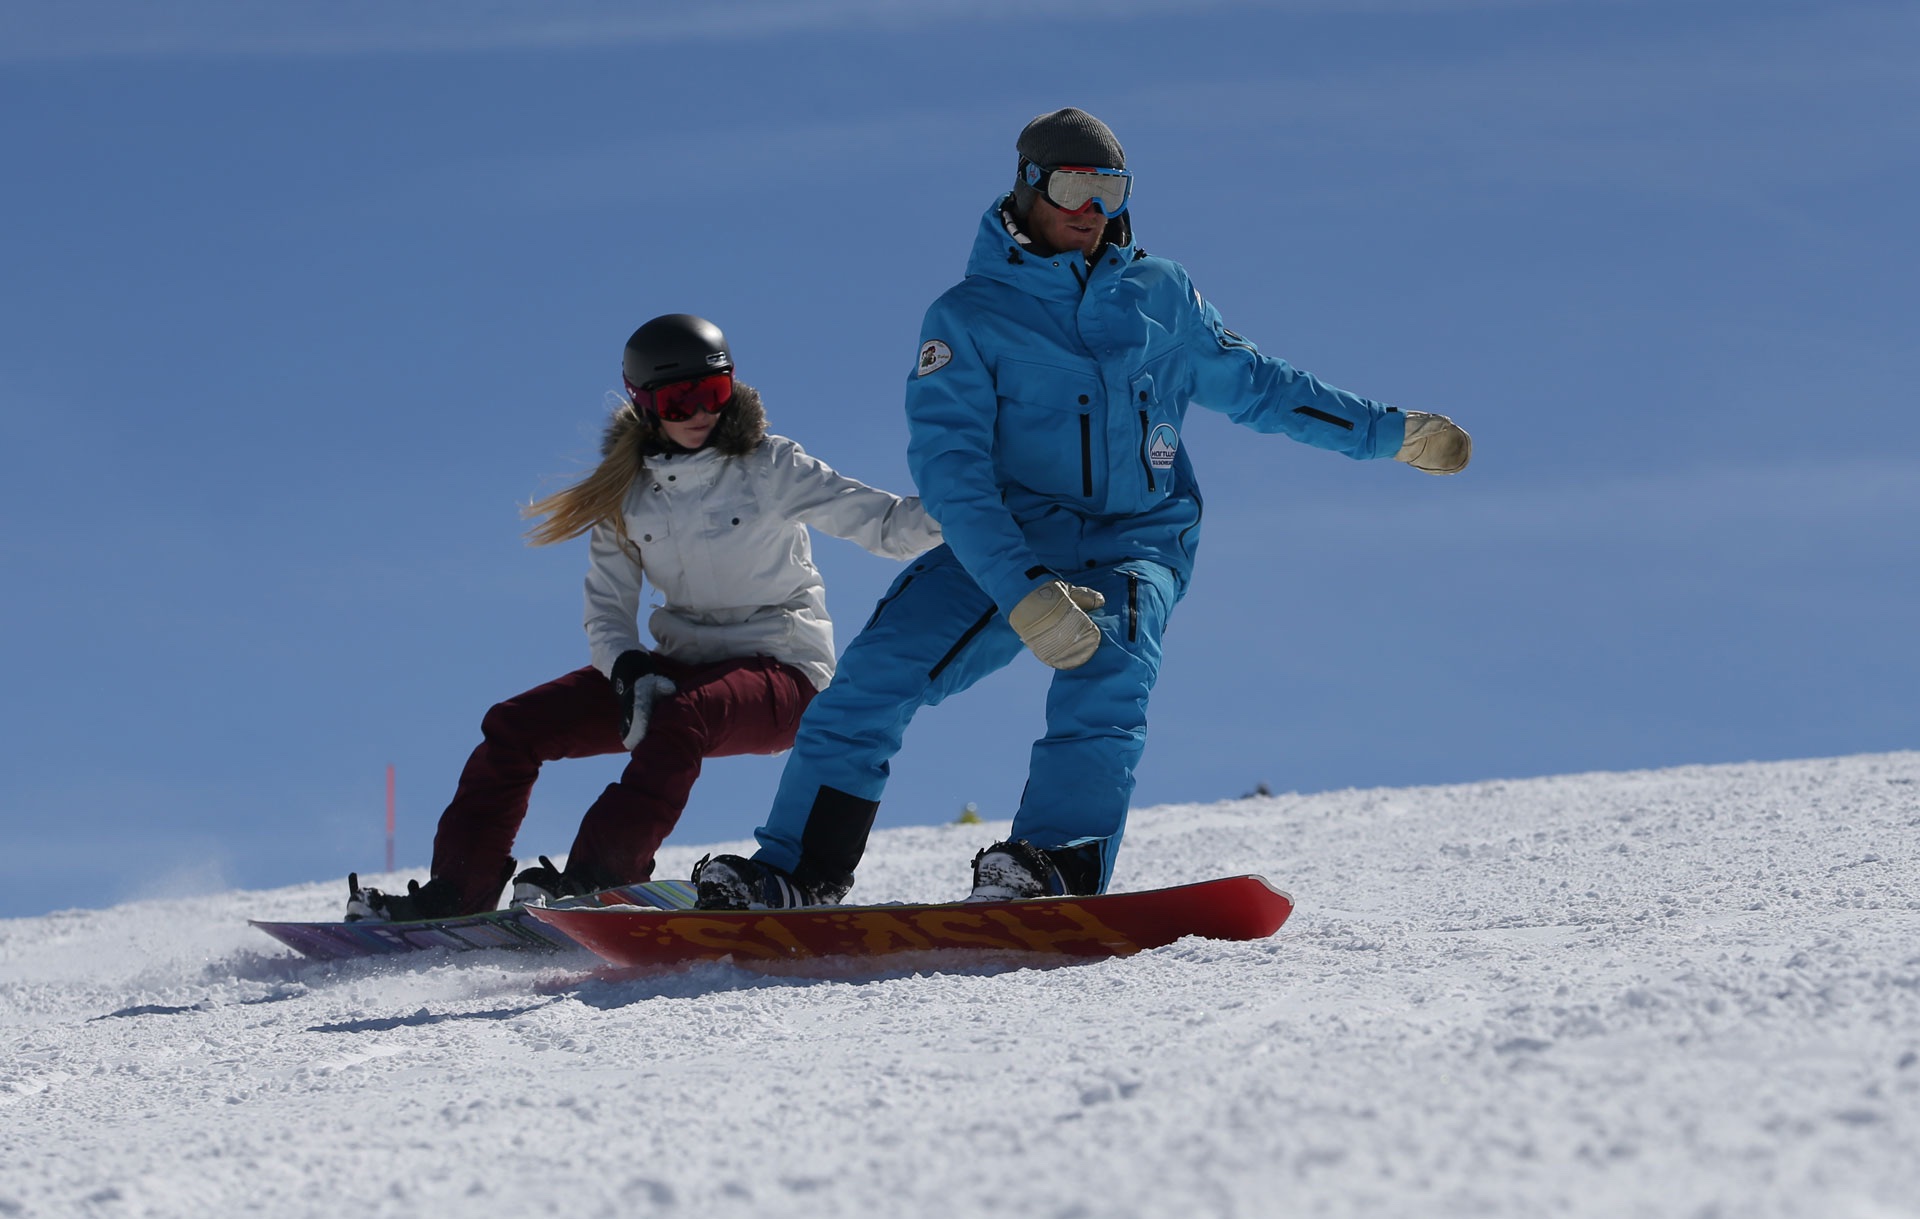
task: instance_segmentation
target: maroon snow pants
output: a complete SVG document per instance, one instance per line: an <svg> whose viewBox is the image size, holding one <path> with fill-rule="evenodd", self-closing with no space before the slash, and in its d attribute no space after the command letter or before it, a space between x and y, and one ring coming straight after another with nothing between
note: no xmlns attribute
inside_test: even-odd
<svg viewBox="0 0 1920 1219"><path fill-rule="evenodd" d="M647 732L617 782L609 785L586 812L571 850L567 870L601 888L651 879L656 851L679 819L706 757L778 753L792 746L798 722L816 690L798 669L764 656L689 666L657 656L656 670L676 683L677 693L654 702ZM438 822L431 871L458 888L463 914L493 909L514 869L513 842L528 809L530 793L544 761L624 753L619 711L610 680L588 666L494 705L482 720L483 740L465 764L454 797Z"/></svg>

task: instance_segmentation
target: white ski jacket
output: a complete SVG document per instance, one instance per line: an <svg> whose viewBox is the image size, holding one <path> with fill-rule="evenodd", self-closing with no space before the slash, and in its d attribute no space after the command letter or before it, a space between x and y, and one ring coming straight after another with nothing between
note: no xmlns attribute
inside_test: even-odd
<svg viewBox="0 0 1920 1219"><path fill-rule="evenodd" d="M835 667L835 648L820 575L812 560L808 524L889 558L907 560L941 543L941 531L915 497L901 497L840 475L787 438L769 435L751 453L729 457L709 449L689 454L647 457L646 469L629 490L622 509L628 541L603 522L590 533L591 567L585 583L585 625L595 667L608 676L621 653L643 647L637 624L643 576L663 599L647 620L658 653L692 664L763 654L800 668L818 689L827 686Z"/></svg>

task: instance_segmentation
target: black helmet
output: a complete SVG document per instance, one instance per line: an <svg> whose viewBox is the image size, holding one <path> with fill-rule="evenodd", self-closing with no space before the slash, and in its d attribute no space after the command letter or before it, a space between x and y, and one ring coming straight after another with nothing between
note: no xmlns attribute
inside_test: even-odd
<svg viewBox="0 0 1920 1219"><path fill-rule="evenodd" d="M670 382L733 370L733 363L723 332L711 322L692 314L669 314L652 319L635 331L626 343L622 366L626 382L635 389L646 389Z"/></svg>

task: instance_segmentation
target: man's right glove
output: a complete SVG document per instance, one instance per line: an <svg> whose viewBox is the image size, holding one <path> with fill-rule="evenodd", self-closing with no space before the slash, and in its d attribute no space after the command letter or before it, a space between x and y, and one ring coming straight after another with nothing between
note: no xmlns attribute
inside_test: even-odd
<svg viewBox="0 0 1920 1219"><path fill-rule="evenodd" d="M624 652L614 662L611 679L620 714L623 744L630 751L636 748L645 737L649 723L651 708L655 700L676 693L678 689L670 679L655 672L653 653L635 649Z"/></svg>
<svg viewBox="0 0 1920 1219"><path fill-rule="evenodd" d="M1077 668L1091 658L1101 641L1100 629L1085 611L1104 606L1104 596L1095 590L1055 580L1026 595L1007 615L1008 621L1026 646L1044 663L1057 669Z"/></svg>
<svg viewBox="0 0 1920 1219"><path fill-rule="evenodd" d="M1466 467L1471 457L1471 437L1444 415L1407 411L1405 440L1395 459L1425 472L1440 475L1457 473Z"/></svg>

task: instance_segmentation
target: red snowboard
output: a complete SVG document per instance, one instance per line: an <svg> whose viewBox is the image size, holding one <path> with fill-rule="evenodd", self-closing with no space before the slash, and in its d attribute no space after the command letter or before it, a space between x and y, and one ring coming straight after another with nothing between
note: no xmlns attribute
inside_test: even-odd
<svg viewBox="0 0 1920 1219"><path fill-rule="evenodd" d="M1152 891L1005 902L844 906L772 911L692 911L614 907L559 909L530 907L526 911L617 966L661 966L732 957L744 961L782 961L825 956L875 956L893 953L959 950L1030 953L1051 956L1106 957L1162 946L1189 935L1228 940L1258 939L1275 933L1292 911L1291 899L1258 876L1240 876Z"/></svg>

